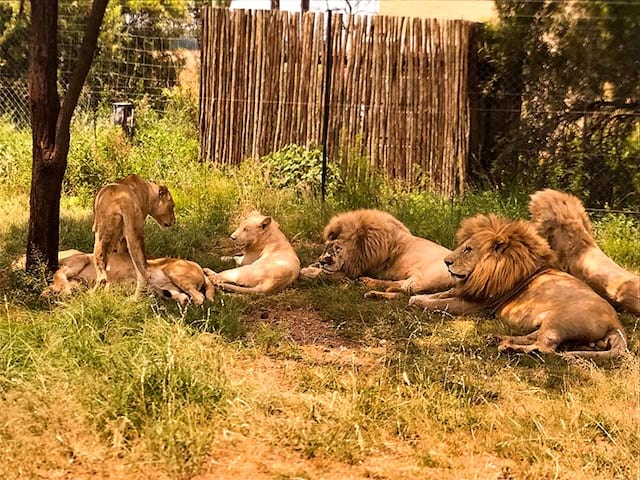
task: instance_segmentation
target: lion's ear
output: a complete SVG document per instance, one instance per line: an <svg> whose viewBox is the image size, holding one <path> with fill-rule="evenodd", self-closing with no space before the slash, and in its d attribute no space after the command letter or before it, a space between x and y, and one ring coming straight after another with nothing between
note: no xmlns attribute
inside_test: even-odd
<svg viewBox="0 0 640 480"><path fill-rule="evenodd" d="M501 253L505 251L508 246L508 241L506 238L498 237L494 240L493 244L493 248L495 252Z"/></svg>
<svg viewBox="0 0 640 480"><path fill-rule="evenodd" d="M264 229L265 228L271 223L272 219L272 217L268 216L263 219L261 223L261 227Z"/></svg>
<svg viewBox="0 0 640 480"><path fill-rule="evenodd" d="M326 231L325 233L325 237L328 241L332 241L337 239L338 238L340 233L340 229L336 227L336 229Z"/></svg>
<svg viewBox="0 0 640 480"><path fill-rule="evenodd" d="M161 186L159 187L159 191L158 193L160 198L167 196L168 192L168 188L165 186Z"/></svg>

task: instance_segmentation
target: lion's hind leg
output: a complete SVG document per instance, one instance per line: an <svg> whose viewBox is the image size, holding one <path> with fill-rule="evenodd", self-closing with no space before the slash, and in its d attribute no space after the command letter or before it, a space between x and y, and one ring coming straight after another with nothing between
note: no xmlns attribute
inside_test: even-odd
<svg viewBox="0 0 640 480"><path fill-rule="evenodd" d="M158 288L158 291L162 293L165 298L170 298L179 303L180 305L185 306L187 305L191 297L185 293L179 288L175 285L171 284L166 284L161 287L163 288Z"/></svg>
<svg viewBox="0 0 640 480"><path fill-rule="evenodd" d="M164 272L174 284L181 290L190 296L193 300L196 305L201 305L204 303L205 297L196 286L190 279L182 279L174 275L170 272Z"/></svg>
<svg viewBox="0 0 640 480"><path fill-rule="evenodd" d="M94 229L95 233L94 240L94 254L96 273L96 282L93 290L108 286L107 271L108 259L122 239L122 217L118 216L113 216L106 219L101 228L97 228L97 222L94 223Z"/></svg>
<svg viewBox="0 0 640 480"><path fill-rule="evenodd" d="M497 349L501 352L506 352L510 351L526 353L537 352L552 354L557 353L556 349L558 348L559 342L547 335L539 329L526 335L520 336L499 336L500 342Z"/></svg>
<svg viewBox="0 0 640 480"><path fill-rule="evenodd" d="M125 217L123 231L127 246L136 274L136 289L133 298L137 299L141 297L142 293L148 282L148 274L146 256L144 242L144 216L141 221L137 223L134 219L136 214L132 214L130 218Z"/></svg>
<svg viewBox="0 0 640 480"><path fill-rule="evenodd" d="M67 258L62 263L54 275L52 284L41 293L41 298L46 298L54 293L64 296L71 294L74 289L81 285L74 277L80 274L87 266L91 261L90 256L80 253Z"/></svg>

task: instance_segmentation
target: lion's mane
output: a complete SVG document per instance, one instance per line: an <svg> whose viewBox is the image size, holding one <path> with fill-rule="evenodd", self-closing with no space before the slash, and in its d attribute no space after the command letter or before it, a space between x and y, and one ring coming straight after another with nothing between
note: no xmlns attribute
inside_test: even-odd
<svg viewBox="0 0 640 480"><path fill-rule="evenodd" d="M533 225L541 236L546 239L550 246L558 255L561 266L564 270L568 269L567 261L575 257L586 248L595 245L591 223L582 203L578 198L570 194L549 189L545 189L535 193L530 196L529 208Z"/></svg>
<svg viewBox="0 0 640 480"><path fill-rule="evenodd" d="M456 287L457 293L463 297L484 301L498 299L506 295L541 269L552 266L556 262L555 257L547 242L539 235L530 223L522 220L511 221L492 214L487 215L478 215L464 220L456 235L459 249L465 244L470 245L480 255L467 278ZM457 250L451 255L456 256Z"/></svg>
<svg viewBox="0 0 640 480"><path fill-rule="evenodd" d="M323 233L324 241L340 241L344 252L344 263L342 270L345 275L351 278L355 278L367 273L383 268L390 260L403 251L403 242L412 236L410 231L404 224L388 213L373 209L359 209L335 215L326 226Z"/></svg>

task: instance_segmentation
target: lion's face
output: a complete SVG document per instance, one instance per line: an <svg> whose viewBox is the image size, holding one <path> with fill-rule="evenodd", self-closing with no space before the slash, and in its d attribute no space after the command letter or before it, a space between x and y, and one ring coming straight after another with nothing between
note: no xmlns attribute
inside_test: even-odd
<svg viewBox="0 0 640 480"><path fill-rule="evenodd" d="M345 262L344 255L346 251L343 244L340 240L331 240L326 243L323 251L319 258L319 264L324 271L328 273L335 273L342 270Z"/></svg>
<svg viewBox="0 0 640 480"><path fill-rule="evenodd" d="M258 242L259 239L264 236L272 223L272 217L262 215L256 212L252 212L247 218L243 220L239 226L231 235L231 239L237 249L241 250L245 249Z"/></svg>
<svg viewBox="0 0 640 480"><path fill-rule="evenodd" d="M546 241L539 236L530 223L519 220L511 221L491 214L489 215L479 215L464 220L457 236L459 246L444 260L450 273L456 280L460 291L465 295L479 300L497 298L512 290L516 285L530 277L537 270L555 262L555 258Z"/></svg>
<svg viewBox="0 0 640 480"><path fill-rule="evenodd" d="M151 213L152 216L162 228L167 228L175 223L174 202L170 193L166 186L156 185L157 189L157 194L154 198Z"/></svg>
<svg viewBox="0 0 640 480"><path fill-rule="evenodd" d="M463 282L470 276L481 257L481 249L470 239L447 256L444 260L451 275L458 281Z"/></svg>

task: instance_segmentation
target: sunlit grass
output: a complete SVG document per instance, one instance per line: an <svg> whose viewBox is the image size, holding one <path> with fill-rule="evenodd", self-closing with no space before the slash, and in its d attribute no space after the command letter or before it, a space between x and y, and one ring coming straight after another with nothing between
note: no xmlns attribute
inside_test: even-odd
<svg viewBox="0 0 640 480"><path fill-rule="evenodd" d="M187 308L152 297L130 303L127 289L96 293L84 292L65 302L39 303L37 296L46 279L7 274L8 265L25 251L29 195L20 177L0 185L0 268L4 270L0 318L0 478L64 477L73 478L184 478L200 473L216 478L431 478L635 478L639 475L640 437L640 335L637 316L621 315L633 355L603 367L547 357L499 354L486 337L509 330L501 321L431 315L407 307L406 300L374 301L363 298L364 288L356 282L337 286L314 280L270 297L218 295L213 303ZM336 193L324 204L286 189L270 189L256 164L224 170L177 158L165 174L158 164L144 165L172 136L149 131L143 142L154 145L146 157L142 143L105 147L97 152L121 151L130 157L118 160L168 184L177 203L178 224L164 231L150 220L146 226L147 247L151 255L182 256L218 270L223 265L218 256L229 253L228 233L245 211L256 208L276 217L306 265L319 254L322 226L335 211L375 203L401 218L414 232L452 247L459 219L475 213L492 211L512 217L526 217L526 197L502 196L497 192L472 193L463 199L446 200L380 180ZM640 269L637 220L610 215L595 219L595 232L603 249L627 268ZM91 189L88 183L80 191L68 191L62 199L61 248L92 249ZM320 321L331 338L295 341L296 321ZM194 154L188 141L179 152L187 157ZM98 146L82 145L76 151L91 152Z"/></svg>

